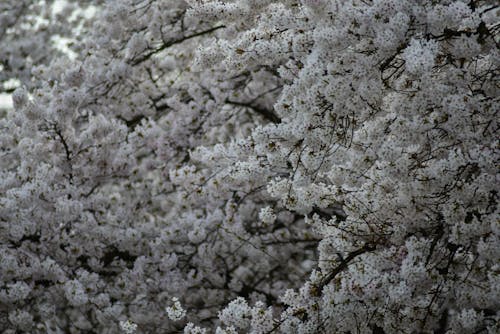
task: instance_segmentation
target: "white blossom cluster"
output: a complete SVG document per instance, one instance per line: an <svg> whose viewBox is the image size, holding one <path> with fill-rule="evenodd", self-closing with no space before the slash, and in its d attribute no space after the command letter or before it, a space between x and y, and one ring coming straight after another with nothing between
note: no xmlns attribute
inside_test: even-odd
<svg viewBox="0 0 500 334"><path fill-rule="evenodd" d="M134 323L129 320L125 321L120 321L120 327L125 334L132 334L136 332L137 328L137 324Z"/></svg>
<svg viewBox="0 0 500 334"><path fill-rule="evenodd" d="M2 0L0 4L0 42L2 46L0 50L0 93L12 93L16 87L24 86L34 88L38 84L31 72L39 66L48 65L54 59L75 52L72 47L79 38L79 32L85 23L86 15L93 6L99 4L102 0L96 0L80 2L62 2L54 0Z"/></svg>
<svg viewBox="0 0 500 334"><path fill-rule="evenodd" d="M166 308L166 311L168 316L170 320L176 321L180 320L186 316L186 310L183 309L181 304L178 298L174 297L172 298L173 304L173 305Z"/></svg>
<svg viewBox="0 0 500 334"><path fill-rule="evenodd" d="M194 334L277 333L495 333L500 331L500 264L498 106L500 6L493 0L306 0L126 0L86 1L80 6L70 4L55 20L50 9L52 1L6 1L0 8L0 50L0 83L16 78L23 85L13 92L14 109L0 114L0 333L190 333ZM72 36L74 57L55 52L48 42L54 36ZM89 19L77 13L88 5L97 8Z"/></svg>

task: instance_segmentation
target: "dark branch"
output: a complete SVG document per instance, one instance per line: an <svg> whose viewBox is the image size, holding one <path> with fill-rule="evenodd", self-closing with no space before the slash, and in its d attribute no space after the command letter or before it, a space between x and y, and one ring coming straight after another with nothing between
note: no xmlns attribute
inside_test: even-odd
<svg viewBox="0 0 500 334"><path fill-rule="evenodd" d="M273 123L277 124L281 123L281 119L271 110L265 109L255 105L248 103L240 102L236 101L226 100L226 103L236 106L247 108L251 109L252 110L267 120Z"/></svg>
<svg viewBox="0 0 500 334"><path fill-rule="evenodd" d="M152 56L172 46L183 42L187 40L207 34L211 33L226 26L222 25L221 26L217 26L206 30L189 35L183 37L179 39L174 40L167 43L165 43L159 47L150 51L150 52L145 54L141 57L137 59L132 59L132 64L135 65L139 64L147 60Z"/></svg>
<svg viewBox="0 0 500 334"><path fill-rule="evenodd" d="M360 255L375 250L375 246L370 244L365 244L363 247L348 254L348 256L343 259L340 264L329 273L325 276L323 278L314 288L315 291L312 292L312 295L319 296L324 287L328 284L341 272L347 268L351 261Z"/></svg>

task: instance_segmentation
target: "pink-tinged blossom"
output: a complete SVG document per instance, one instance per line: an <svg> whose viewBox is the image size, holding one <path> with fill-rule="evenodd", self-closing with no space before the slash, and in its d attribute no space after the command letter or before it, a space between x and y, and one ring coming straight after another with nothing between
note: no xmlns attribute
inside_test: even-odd
<svg viewBox="0 0 500 334"><path fill-rule="evenodd" d="M498 198L498 37L498 5L493 1L337 0L233 0L147 0L96 0L66 5L59 13L49 8L60 1L6 1L0 4L0 91L12 94L13 110L0 111L0 333L225 333L446 333L498 332L500 300ZM58 50L52 41L68 37L70 54Z"/></svg>

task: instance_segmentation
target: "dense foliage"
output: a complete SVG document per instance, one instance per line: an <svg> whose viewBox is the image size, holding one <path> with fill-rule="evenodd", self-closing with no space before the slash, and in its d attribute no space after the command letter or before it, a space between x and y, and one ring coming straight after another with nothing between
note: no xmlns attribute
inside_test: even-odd
<svg viewBox="0 0 500 334"><path fill-rule="evenodd" d="M4 333L326 333L498 333L500 317L500 229L498 203L499 7L496 1L338 0L116 0L87 2L79 8L72 4L58 20L52 17L49 0L23 11L16 4L34 2L9 0L0 19L0 82L15 79L22 84L13 94L14 108L0 119L0 330ZM46 42L66 35L73 40L71 57ZM47 29L16 23L49 16ZM78 14L87 5L98 8L90 19Z"/></svg>

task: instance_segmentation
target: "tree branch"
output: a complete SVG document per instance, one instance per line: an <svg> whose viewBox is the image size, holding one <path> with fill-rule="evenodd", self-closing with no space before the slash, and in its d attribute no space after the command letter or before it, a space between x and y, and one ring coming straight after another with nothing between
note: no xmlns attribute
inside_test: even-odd
<svg viewBox="0 0 500 334"><path fill-rule="evenodd" d="M343 259L340 264L329 273L325 276L323 278L315 287L314 285L314 290L312 293L313 296L319 296L324 287L328 284L341 272L347 268L351 261L360 255L375 250L376 248L374 245L366 243L363 247L348 254L348 256Z"/></svg>
<svg viewBox="0 0 500 334"><path fill-rule="evenodd" d="M238 106L251 109L255 112L260 115L267 120L273 123L277 124L281 123L281 120L273 111L259 107L255 105L248 103L241 102L229 100L226 100L226 104L227 103L231 105Z"/></svg>
<svg viewBox="0 0 500 334"><path fill-rule="evenodd" d="M217 30L225 27L224 25L220 25L209 29L186 36L183 37L179 39L174 40L164 44L156 49L155 49L148 53L137 59L133 59L132 61L132 65L137 65L147 60L152 56L172 46L183 42L187 40L207 34L208 34Z"/></svg>

